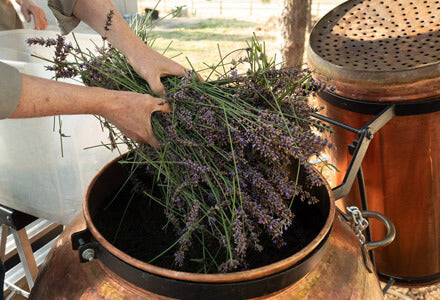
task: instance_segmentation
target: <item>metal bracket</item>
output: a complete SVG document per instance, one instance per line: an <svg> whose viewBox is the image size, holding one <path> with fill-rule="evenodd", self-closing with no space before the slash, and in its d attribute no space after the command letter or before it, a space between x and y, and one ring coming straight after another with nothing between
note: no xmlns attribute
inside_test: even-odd
<svg viewBox="0 0 440 300"><path fill-rule="evenodd" d="M98 242L92 240L92 236L89 230L85 228L85 230L77 232L72 234L71 237L72 246L73 250L78 250L79 258L80 262L83 263L91 261L98 258L97 254L98 252L99 246Z"/></svg>
<svg viewBox="0 0 440 300"><path fill-rule="evenodd" d="M358 129L348 125L316 113L313 114L314 117L321 120L357 134L359 139L353 141L353 144L348 145L348 150L352 157L349 166L342 182L340 185L332 189L336 200L338 200L344 197L349 193L356 178L358 179L360 191L362 210L368 210L363 174L361 165L367 151L369 144L373 138L375 133L388 123L396 114L396 108L394 104L389 104L384 108L371 120L360 129ZM365 265L370 273L375 269L375 264L374 253L362 245L362 253ZM367 240L371 242L371 232L369 226L366 233ZM367 259L367 254L369 251L371 262Z"/></svg>
<svg viewBox="0 0 440 300"><path fill-rule="evenodd" d="M374 267L372 262L369 258L368 251L366 248L365 244L361 245L361 247L362 255L364 263L369 273L373 273L375 271L375 267Z"/></svg>
<svg viewBox="0 0 440 300"><path fill-rule="evenodd" d="M23 228L39 218L10 208L0 205L0 224L2 224L14 229L19 230Z"/></svg>
<svg viewBox="0 0 440 300"><path fill-rule="evenodd" d="M384 109L375 117L360 129L355 128L345 124L326 117L316 113L313 114L314 117L321 120L358 134L359 139L354 142L353 156L350 163L342 183L336 187L332 189L336 200L340 199L347 195L350 191L354 181L361 166L362 161L368 148L369 144L377 131L385 125L395 116L394 105L390 105Z"/></svg>

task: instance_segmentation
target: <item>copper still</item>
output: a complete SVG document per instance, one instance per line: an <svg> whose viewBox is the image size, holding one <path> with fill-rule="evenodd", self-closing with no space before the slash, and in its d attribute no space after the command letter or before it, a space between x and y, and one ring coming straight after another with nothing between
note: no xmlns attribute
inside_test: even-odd
<svg viewBox="0 0 440 300"><path fill-rule="evenodd" d="M83 207L83 215L78 215L67 227L48 255L46 262L42 267L31 292L30 299L189 299L357 299L384 299L376 274L371 269L371 262L365 250L389 244L393 240L394 228L385 217L372 212L364 212L364 216L377 218L384 222L389 231L388 237L381 242L361 244L359 240L343 214L336 213L332 192L327 184L312 191L320 200L315 209L320 212L312 217L318 222L322 222L322 228L307 246L292 256L269 265L251 270L222 274L201 274L182 272L158 267L138 260L129 256L112 245L97 231L93 219L96 213L103 205L104 199L116 192L128 176L116 159L103 168L94 179L88 189Z"/></svg>
<svg viewBox="0 0 440 300"><path fill-rule="evenodd" d="M405 0L393 1L367 0L353 0L346 2L332 10L317 23L311 33L307 56L310 68L315 71L314 78L326 82L331 89L319 94L319 101L325 108L323 115L354 128L362 128L382 111L388 108L392 111L394 117L374 135L362 164L368 209L388 216L396 227L397 233L395 241L388 247L373 251L378 272L382 277L395 279L400 284L425 284L440 280L440 178L438 174L440 167L440 1ZM351 155L347 145L357 142L358 135L339 126L332 126L335 131L332 138L337 148L329 154L329 161L341 171L335 175L333 187L341 183L351 160ZM342 209L348 205L361 206L360 185L355 184L351 192L338 204ZM383 225L372 224L372 239L380 239L384 234Z"/></svg>

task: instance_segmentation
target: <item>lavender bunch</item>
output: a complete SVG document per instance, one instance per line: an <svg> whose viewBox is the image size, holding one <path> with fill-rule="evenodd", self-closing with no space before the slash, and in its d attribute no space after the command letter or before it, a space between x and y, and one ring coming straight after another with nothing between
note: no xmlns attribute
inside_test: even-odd
<svg viewBox="0 0 440 300"><path fill-rule="evenodd" d="M311 70L300 71L277 67L274 60L267 58L264 47L255 36L243 50L243 57L226 63L227 56L220 58L220 62L211 68L211 73L205 82L198 82L191 70L183 78L171 77L163 79L167 92L166 98L172 104L172 113L156 113L153 122L154 132L163 145L159 150L148 145L135 143L122 135L110 124L104 121L111 134L112 144L123 143L129 147L131 154L124 163L132 165L134 170L131 176L137 194L145 197L147 202L153 200L163 207L164 213L176 236L176 242L160 255L173 250L175 268L186 268L188 261L197 259L198 267L202 272L226 272L248 268L246 257L249 251L261 252L266 245L262 241L262 235L267 236L275 246L280 248L286 245L283 235L292 225L294 214L291 208L294 201L305 201L312 204L319 200L309 194L311 188L323 183L309 162L312 157L318 157L325 147L331 147L323 132L329 129L311 116L319 110L309 104L309 95L323 87L311 79ZM152 94L146 82L136 74L126 60L118 51L107 44L95 54L71 48L67 49L55 44L56 49L53 68L58 76L65 76L68 70L75 70L71 76L79 74L83 82L87 85ZM149 42L146 27L152 23L136 21L134 30L145 42ZM151 192L150 183L144 182L143 178L154 178L153 184L160 192L160 197ZM58 49L64 49L75 58L68 62ZM191 257L195 249L201 249L203 258ZM299 181L300 174L305 174L305 180ZM44 45L52 42L38 41Z"/></svg>

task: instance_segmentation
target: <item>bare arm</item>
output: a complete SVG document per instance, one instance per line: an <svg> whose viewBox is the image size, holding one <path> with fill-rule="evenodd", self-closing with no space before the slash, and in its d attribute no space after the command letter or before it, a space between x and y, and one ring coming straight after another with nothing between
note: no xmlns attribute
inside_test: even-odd
<svg viewBox="0 0 440 300"><path fill-rule="evenodd" d="M44 12L39 6L37 6L33 0L16 0L16 2L20 5L21 9L21 11L23 14L27 22L30 23L31 21L31 15L33 16L34 20L34 28L40 30L44 30L46 29L48 24L45 13Z"/></svg>
<svg viewBox="0 0 440 300"><path fill-rule="evenodd" d="M86 23L103 36L106 36L113 46L126 56L137 73L147 81L154 92L164 94L165 90L160 80L161 77L169 75L184 75L185 71L183 67L175 62L165 57L146 45L136 36L110 0L77 0L74 7L74 15L79 19ZM104 30L108 14L112 9L114 12L109 32Z"/></svg>
<svg viewBox="0 0 440 300"><path fill-rule="evenodd" d="M134 140L146 142L155 147L159 145L151 126L151 114L155 111L160 111L169 112L170 106L161 99L146 95L130 92L112 91L100 88L85 87L48 80L28 75L22 74L22 89L20 99L17 107L10 118L27 118L56 115L89 114L98 114L112 122L123 133Z"/></svg>

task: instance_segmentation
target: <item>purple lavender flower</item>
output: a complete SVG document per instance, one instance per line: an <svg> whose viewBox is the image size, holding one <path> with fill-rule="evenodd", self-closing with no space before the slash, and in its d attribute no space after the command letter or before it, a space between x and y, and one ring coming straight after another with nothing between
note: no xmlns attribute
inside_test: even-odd
<svg viewBox="0 0 440 300"><path fill-rule="evenodd" d="M321 179L308 162L311 157L318 156L324 148L330 146L328 139L319 133L326 131L325 125L311 116L320 109L310 106L309 99L313 93L325 88L324 84L311 80L311 71L269 67L257 69L255 61L262 57L250 46L246 51L247 56L231 61L232 67L216 80L205 82L196 82L194 71L189 71L181 78L168 77L163 79L167 94L166 98L171 103L173 110L171 114L155 113L153 117L155 133L164 146L159 151L147 145L136 143L116 132L111 124L104 124L109 130L111 144L115 146L119 140L124 142L134 154L132 164L138 166L137 171L154 179L155 188L160 195L165 215L174 228L179 242L173 250L175 264L182 268L195 250L211 247L208 253L217 261L213 264L221 273L247 267L246 256L249 250L264 251L261 235L265 234L278 247L285 245L284 234L293 222L294 212L289 209L293 201L302 201L312 204L319 200L309 193L311 187L322 184ZM52 40L30 39L29 44L55 47L54 65L49 68L56 72L56 78L80 75L85 84L117 90L135 90L150 93L148 84L134 72L124 57L108 44L96 50L96 55L82 55L61 37ZM134 175L132 181L136 193L145 195L146 185ZM296 174L299 167L305 175L305 182L300 185L295 183L291 173ZM109 12L104 29L109 32L114 12ZM74 52L80 62L68 63L67 56ZM247 72L239 74L238 69L245 65L251 67Z"/></svg>

